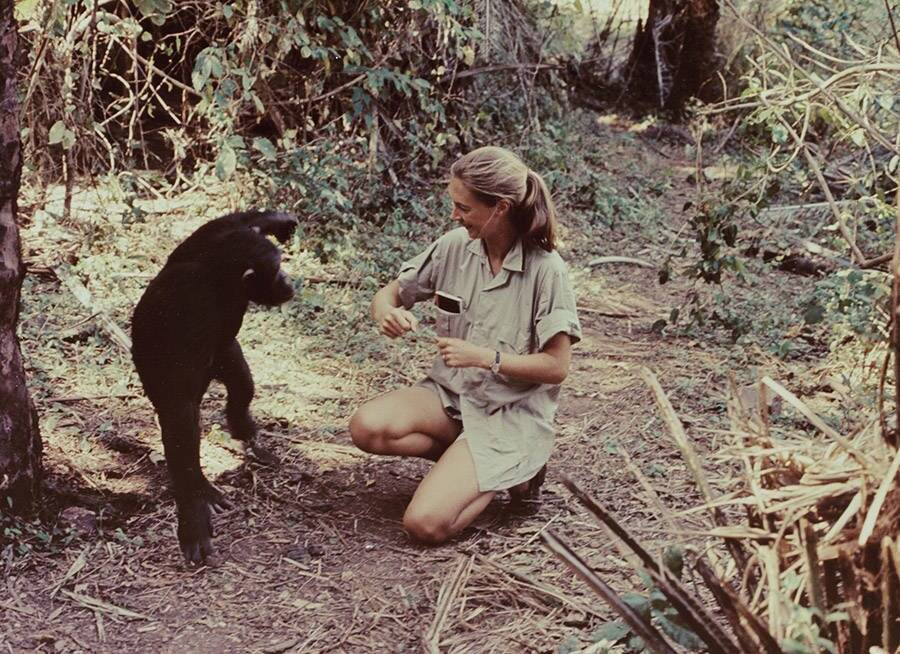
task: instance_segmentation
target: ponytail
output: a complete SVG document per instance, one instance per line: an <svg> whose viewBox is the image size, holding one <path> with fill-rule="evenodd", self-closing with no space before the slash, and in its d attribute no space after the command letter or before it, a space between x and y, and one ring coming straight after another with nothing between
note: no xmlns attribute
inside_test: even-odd
<svg viewBox="0 0 900 654"><path fill-rule="evenodd" d="M525 195L522 201L516 209L514 220L526 245L543 249L549 252L556 249L557 220L555 207L549 191L542 177L535 171L528 169L525 185Z"/></svg>

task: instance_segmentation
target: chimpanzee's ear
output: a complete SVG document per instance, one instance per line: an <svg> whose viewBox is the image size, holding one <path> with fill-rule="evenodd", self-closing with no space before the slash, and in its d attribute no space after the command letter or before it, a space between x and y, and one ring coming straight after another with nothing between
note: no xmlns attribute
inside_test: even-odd
<svg viewBox="0 0 900 654"><path fill-rule="evenodd" d="M247 268L249 269L245 270L242 276L242 280L246 281L249 278L255 274L255 271L251 268Z"/></svg>
<svg viewBox="0 0 900 654"><path fill-rule="evenodd" d="M254 226L251 226L252 231L253 231L259 234L260 232L261 234L261 228L257 225L253 225Z"/></svg>

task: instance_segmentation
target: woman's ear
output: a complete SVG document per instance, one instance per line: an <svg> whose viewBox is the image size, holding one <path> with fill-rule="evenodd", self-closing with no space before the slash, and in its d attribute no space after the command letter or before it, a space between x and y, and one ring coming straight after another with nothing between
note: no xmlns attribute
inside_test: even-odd
<svg viewBox="0 0 900 654"><path fill-rule="evenodd" d="M512 203L509 200L504 198L499 200L496 206L497 206L498 212L502 215L507 214L512 207Z"/></svg>

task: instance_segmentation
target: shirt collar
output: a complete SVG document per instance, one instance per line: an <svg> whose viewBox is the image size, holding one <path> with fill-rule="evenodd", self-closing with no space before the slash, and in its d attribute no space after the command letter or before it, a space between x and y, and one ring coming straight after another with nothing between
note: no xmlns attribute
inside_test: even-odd
<svg viewBox="0 0 900 654"><path fill-rule="evenodd" d="M513 246L505 256L502 267L511 271L522 272L524 268L524 261L522 239L517 239ZM472 239L467 245L466 250L471 253L484 258L487 256L484 245L481 239Z"/></svg>

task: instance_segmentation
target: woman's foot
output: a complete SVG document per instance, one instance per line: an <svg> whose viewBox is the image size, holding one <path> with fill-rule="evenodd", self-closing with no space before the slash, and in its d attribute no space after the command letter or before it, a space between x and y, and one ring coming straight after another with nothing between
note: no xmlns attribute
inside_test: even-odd
<svg viewBox="0 0 900 654"><path fill-rule="evenodd" d="M536 474L534 477L509 489L510 499L510 504L515 507L523 507L528 504L540 502L540 490L546 476L547 467L546 463Z"/></svg>

